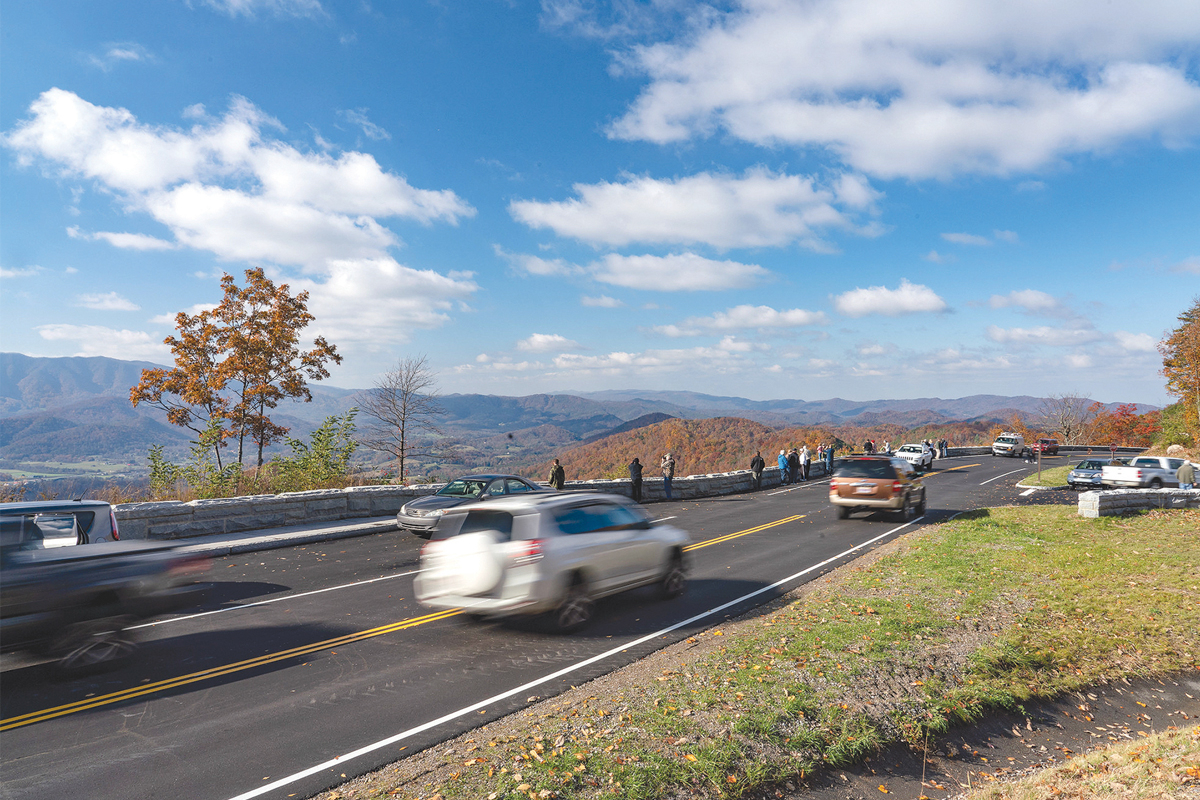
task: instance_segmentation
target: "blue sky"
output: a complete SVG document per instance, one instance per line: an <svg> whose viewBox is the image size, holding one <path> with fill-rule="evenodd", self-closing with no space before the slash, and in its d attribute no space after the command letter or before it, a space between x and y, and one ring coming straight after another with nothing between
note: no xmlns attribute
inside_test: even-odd
<svg viewBox="0 0 1200 800"><path fill-rule="evenodd" d="M346 358L329 383L364 388L399 357L427 353L445 391L509 394L615 388L678 389L761 398L866 398L1079 392L1107 401L1167 402L1154 345L1200 291L1200 3L1185 0L1085 3L849 0L702 5L672 0L602 4L579 0L371 3L315 0L170 0L163 2L7 4L0 55L0 300L3 350L38 355L97 355L167 362L173 314L218 301L220 275L262 265L275 279L309 291L317 320L305 336L326 335Z"/></svg>

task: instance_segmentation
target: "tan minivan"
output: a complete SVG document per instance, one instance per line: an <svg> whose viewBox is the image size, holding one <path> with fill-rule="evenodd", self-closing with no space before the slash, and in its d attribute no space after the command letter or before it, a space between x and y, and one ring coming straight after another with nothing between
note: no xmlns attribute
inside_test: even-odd
<svg viewBox="0 0 1200 800"><path fill-rule="evenodd" d="M878 509L894 511L903 522L924 514L926 509L926 491L920 475L906 460L892 457L853 457L841 460L835 468L829 490L830 503L837 508L839 519L846 519L853 511Z"/></svg>

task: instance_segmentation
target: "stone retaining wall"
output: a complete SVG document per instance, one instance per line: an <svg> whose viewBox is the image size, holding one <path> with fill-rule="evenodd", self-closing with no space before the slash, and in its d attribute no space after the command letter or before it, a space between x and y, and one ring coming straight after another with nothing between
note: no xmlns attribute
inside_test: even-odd
<svg viewBox="0 0 1200 800"><path fill-rule="evenodd" d="M1187 490L1175 489L1119 489L1117 490L1091 491L1081 493L1078 503L1078 514L1083 517L1094 518L1105 516L1119 515L1135 511L1165 508L1169 509L1188 508L1200 508L1200 489Z"/></svg>
<svg viewBox="0 0 1200 800"><path fill-rule="evenodd" d="M124 504L114 507L122 539L173 539L274 528L316 522L393 515L412 498L435 493L444 483L415 486L372 486L184 502L174 501ZM753 490L752 474L747 470L733 472L677 477L672 484L674 499L688 499L741 493ZM597 491L632 496L629 479L570 481L565 485L568 490ZM660 476L643 479L642 500L647 503L664 499L663 480ZM763 472L763 489L781 485L778 468L769 468ZM824 464L813 462L809 472L812 479L825 475Z"/></svg>

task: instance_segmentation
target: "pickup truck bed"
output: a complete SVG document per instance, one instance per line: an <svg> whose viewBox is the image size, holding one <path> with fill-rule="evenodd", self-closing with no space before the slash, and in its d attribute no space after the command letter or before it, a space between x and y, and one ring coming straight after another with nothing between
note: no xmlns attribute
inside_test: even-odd
<svg viewBox="0 0 1200 800"><path fill-rule="evenodd" d="M1127 465L1106 465L1102 468L1101 479L1104 487L1123 488L1151 488L1178 487L1176 475L1177 471L1184 464L1184 459L1161 457L1140 456L1131 459Z"/></svg>

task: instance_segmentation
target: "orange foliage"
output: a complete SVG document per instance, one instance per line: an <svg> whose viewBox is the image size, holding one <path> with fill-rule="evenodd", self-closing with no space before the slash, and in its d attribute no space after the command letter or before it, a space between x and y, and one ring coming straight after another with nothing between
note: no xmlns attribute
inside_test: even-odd
<svg viewBox="0 0 1200 800"><path fill-rule="evenodd" d="M1136 404L1122 404L1112 411L1104 412L1101 403L1095 403L1090 409L1095 415L1090 425L1089 440L1098 444L1114 444L1119 446L1140 447L1150 447L1156 434L1161 433L1160 412L1152 411L1142 415L1136 414Z"/></svg>

